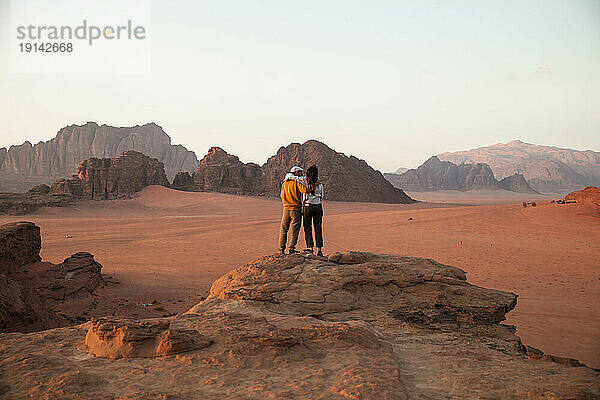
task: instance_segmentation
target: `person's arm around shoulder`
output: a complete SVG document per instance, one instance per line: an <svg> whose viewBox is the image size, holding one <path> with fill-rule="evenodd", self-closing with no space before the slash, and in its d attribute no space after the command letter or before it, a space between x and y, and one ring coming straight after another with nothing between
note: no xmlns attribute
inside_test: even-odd
<svg viewBox="0 0 600 400"><path fill-rule="evenodd" d="M309 193L313 191L315 187L311 184L309 185L307 185L303 182L299 181L295 181L297 189L302 193Z"/></svg>

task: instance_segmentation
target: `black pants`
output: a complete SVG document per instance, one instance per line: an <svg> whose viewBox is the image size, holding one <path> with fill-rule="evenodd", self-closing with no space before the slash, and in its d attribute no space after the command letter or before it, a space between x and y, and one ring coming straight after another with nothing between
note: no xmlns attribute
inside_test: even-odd
<svg viewBox="0 0 600 400"><path fill-rule="evenodd" d="M317 248L323 248L323 242L322 223L323 215L323 209L321 204L312 204L304 207L303 220L305 239L306 244L309 249L315 247L315 243ZM315 242L313 242L312 226L314 222Z"/></svg>

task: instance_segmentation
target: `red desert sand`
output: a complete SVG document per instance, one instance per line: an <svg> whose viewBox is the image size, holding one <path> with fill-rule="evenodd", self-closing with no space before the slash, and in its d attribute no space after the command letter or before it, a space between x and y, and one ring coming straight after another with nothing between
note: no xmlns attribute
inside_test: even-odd
<svg viewBox="0 0 600 400"><path fill-rule="evenodd" d="M600 212L595 208L582 204L556 204L536 199L538 206L522 208L521 201L530 199L523 195L518 204L467 206L420 203L405 205L327 202L325 206L324 233L327 253L348 249L426 257L467 270L470 283L519 294L517 308L509 313L507 323L516 325L523 342L551 354L575 358L594 368L600 368ZM185 312L206 296L213 281L230 270L276 250L281 203L276 199L244 197L214 193L189 193L153 186L147 188L136 198L130 200L83 202L72 207L43 209L31 216L0 216L0 224L22 220L32 221L41 227L43 260L57 263L78 250L93 253L112 283L100 291L101 299L90 316L108 315L140 317L152 317ZM473 203L466 192L463 199L453 197L452 202Z"/></svg>

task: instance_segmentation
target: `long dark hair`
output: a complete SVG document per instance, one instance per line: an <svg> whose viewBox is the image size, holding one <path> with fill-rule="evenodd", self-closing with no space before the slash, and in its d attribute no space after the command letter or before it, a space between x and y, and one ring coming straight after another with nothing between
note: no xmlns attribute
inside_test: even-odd
<svg viewBox="0 0 600 400"><path fill-rule="evenodd" d="M318 169L316 165L311 165L306 171L307 183L310 184L316 184L318 181Z"/></svg>

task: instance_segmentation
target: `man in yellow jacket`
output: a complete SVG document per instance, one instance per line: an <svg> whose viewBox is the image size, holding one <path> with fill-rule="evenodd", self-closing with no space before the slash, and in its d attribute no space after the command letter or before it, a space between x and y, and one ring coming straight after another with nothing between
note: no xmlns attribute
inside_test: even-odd
<svg viewBox="0 0 600 400"><path fill-rule="evenodd" d="M287 236L290 226L292 227L291 236L289 246L289 254L297 253L296 246L302 221L302 193L308 193L314 189L304 183L305 182L302 178L303 172L302 167L294 166L286 176L281 189L281 197L283 205L283 212L281 224L279 243L279 253L284 255L287 241Z"/></svg>

